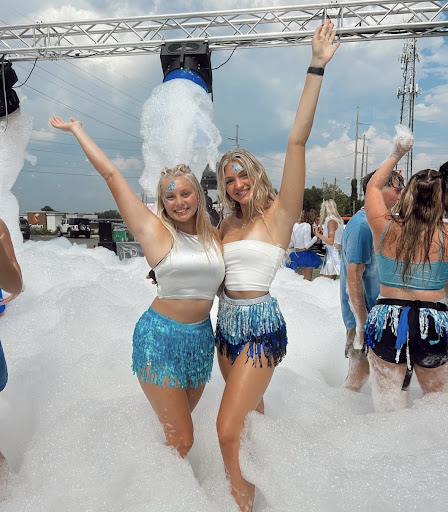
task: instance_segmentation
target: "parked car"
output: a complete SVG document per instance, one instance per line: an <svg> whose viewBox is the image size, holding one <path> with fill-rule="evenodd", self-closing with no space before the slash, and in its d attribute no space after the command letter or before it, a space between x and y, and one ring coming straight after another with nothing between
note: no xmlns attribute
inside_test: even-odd
<svg viewBox="0 0 448 512"><path fill-rule="evenodd" d="M81 235L85 236L86 238L90 238L91 234L90 227L90 219L86 218L67 218L62 220L62 224L59 231L60 236L65 235L71 238L78 237Z"/></svg>
<svg viewBox="0 0 448 512"><path fill-rule="evenodd" d="M30 238L30 225L26 219L22 217L20 217L19 220L20 229L24 240L29 240Z"/></svg>

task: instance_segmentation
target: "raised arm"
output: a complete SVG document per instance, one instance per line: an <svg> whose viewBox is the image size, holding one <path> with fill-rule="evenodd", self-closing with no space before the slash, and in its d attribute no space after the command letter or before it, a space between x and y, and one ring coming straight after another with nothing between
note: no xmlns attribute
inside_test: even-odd
<svg viewBox="0 0 448 512"><path fill-rule="evenodd" d="M323 77L323 71L337 49L340 43L333 44L336 33L334 29L334 24L327 20L324 25L317 28L314 34L312 42L312 58L309 67L321 70L321 74L307 73L304 87L292 128L289 135L282 179L281 187L277 198L279 211L282 218L293 222L298 216L302 208L303 195L305 184L305 145L309 137L312 127Z"/></svg>
<svg viewBox="0 0 448 512"><path fill-rule="evenodd" d="M15 296L21 293L22 289L22 276L20 267L16 259L14 250L9 231L5 223L0 219L0 288Z"/></svg>
<svg viewBox="0 0 448 512"><path fill-rule="evenodd" d="M87 134L79 121L71 117L70 122L66 122L62 119L54 116L50 120L51 125L56 128L73 134L77 140L92 165L105 180L115 200L124 221L135 237L142 243L143 238L155 236L157 238L166 236L169 237L167 230L162 224L159 218L150 211L138 198L123 176L107 157L104 153Z"/></svg>
<svg viewBox="0 0 448 512"><path fill-rule="evenodd" d="M396 126L397 133L394 139L394 147L391 154L381 165L369 181L366 189L365 204L366 217L374 235L374 243L377 247L379 238L390 213L386 205L383 197L382 190L386 183L386 181L391 172L403 156L412 148L413 142L413 136L407 127L401 126Z"/></svg>
<svg viewBox="0 0 448 512"><path fill-rule="evenodd" d="M326 244L332 246L334 245L334 242L335 234L338 228L338 223L333 219L331 219L328 223L327 229L328 231L328 236L325 236L319 232L316 227L315 234L315 236L319 238Z"/></svg>

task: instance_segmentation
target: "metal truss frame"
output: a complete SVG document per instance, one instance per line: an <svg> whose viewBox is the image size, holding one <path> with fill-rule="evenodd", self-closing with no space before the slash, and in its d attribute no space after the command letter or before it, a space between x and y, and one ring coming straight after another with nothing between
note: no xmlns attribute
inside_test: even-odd
<svg viewBox="0 0 448 512"><path fill-rule="evenodd" d="M176 42L208 42L211 50L310 44L313 32L318 24L329 17L335 23L338 37L345 42L444 36L448 36L448 1L386 0L376 4L369 1L326 3L268 8L247 9L133 17L47 23L42 22L25 25L0 26L0 51L9 61L21 61L38 59L51 60L70 58L103 57L159 53L162 44Z"/></svg>

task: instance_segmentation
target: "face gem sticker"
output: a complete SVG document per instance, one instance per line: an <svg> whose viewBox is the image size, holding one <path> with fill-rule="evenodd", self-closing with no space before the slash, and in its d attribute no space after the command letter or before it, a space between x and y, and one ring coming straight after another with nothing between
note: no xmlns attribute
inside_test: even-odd
<svg viewBox="0 0 448 512"><path fill-rule="evenodd" d="M175 189L175 182L173 179L170 184L165 191L166 192L170 191L174 191Z"/></svg>
<svg viewBox="0 0 448 512"><path fill-rule="evenodd" d="M235 172L239 172L245 169L241 166L236 164L231 164L231 166L234 171Z"/></svg>

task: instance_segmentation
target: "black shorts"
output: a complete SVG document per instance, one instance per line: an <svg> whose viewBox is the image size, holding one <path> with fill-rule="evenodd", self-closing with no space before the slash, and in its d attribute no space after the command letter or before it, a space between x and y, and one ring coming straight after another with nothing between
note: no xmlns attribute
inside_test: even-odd
<svg viewBox="0 0 448 512"><path fill-rule="evenodd" d="M364 334L365 345L379 357L384 360L391 363L407 363L410 369L414 364L427 368L436 368L448 362L448 319L447 304L439 302L432 302L410 301L390 299L378 299L377 303L370 312L365 325Z"/></svg>

